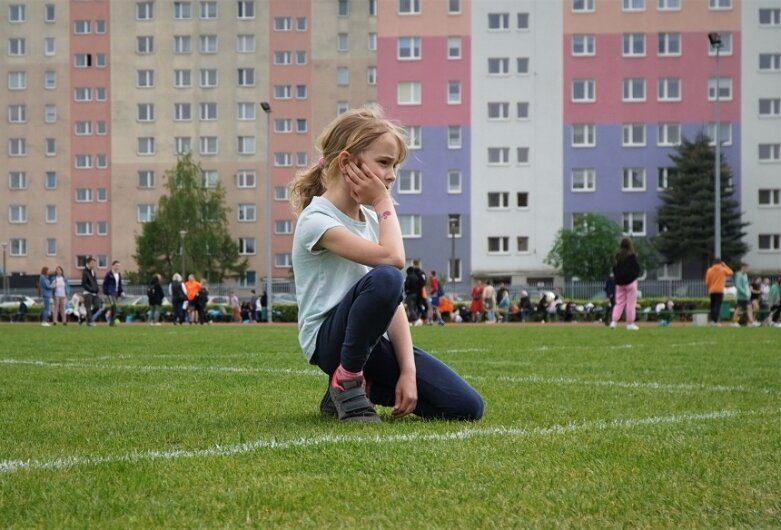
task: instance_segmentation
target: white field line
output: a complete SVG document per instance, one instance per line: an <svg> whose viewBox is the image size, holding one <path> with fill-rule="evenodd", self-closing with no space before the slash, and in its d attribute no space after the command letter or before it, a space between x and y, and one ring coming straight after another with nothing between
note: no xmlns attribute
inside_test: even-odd
<svg viewBox="0 0 781 530"><path fill-rule="evenodd" d="M545 377L536 375L522 376L484 376L464 375L465 379L472 381L484 381L523 385L593 386L611 388L651 390L670 392L735 392L755 394L774 395L781 394L780 390L773 388L751 387L740 385L711 385L700 383L663 383L651 381L632 381L594 380L563 377ZM323 373L316 369L258 368L219 366L173 365L130 365L57 362L34 360L0 359L0 365L24 365L48 368L114 370L146 372L203 372L249 374L274 374L322 377Z"/></svg>
<svg viewBox="0 0 781 530"><path fill-rule="evenodd" d="M767 409L753 411L724 410L684 413L665 416L608 420L575 421L563 424L531 428L502 426L479 428L466 428L446 433L419 432L406 434L370 435L330 434L284 439L261 439L246 443L223 446L217 445L201 449L187 450L158 450L134 451L124 454L84 456L65 456L47 460L0 460L0 475L25 470L59 470L75 467L119 463L132 463L150 461L170 461L187 458L227 457L265 450L282 450L293 448L349 444L440 443L456 442L479 437L516 438L534 438L560 436L585 431L630 430L639 427L688 423L744 417L779 415L781 409Z"/></svg>

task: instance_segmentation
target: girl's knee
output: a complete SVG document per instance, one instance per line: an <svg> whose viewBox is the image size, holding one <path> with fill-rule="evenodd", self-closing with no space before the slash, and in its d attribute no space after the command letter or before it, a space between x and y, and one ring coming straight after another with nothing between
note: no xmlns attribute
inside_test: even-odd
<svg viewBox="0 0 781 530"><path fill-rule="evenodd" d="M381 289L386 292L391 296L395 297L397 294L400 299L403 288L404 279L400 270L392 266L386 265L380 265L371 270L369 274L373 280L375 289Z"/></svg>

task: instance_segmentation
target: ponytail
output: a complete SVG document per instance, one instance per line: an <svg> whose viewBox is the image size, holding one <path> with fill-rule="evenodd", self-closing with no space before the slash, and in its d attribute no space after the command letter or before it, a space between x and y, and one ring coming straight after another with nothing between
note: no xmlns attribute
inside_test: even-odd
<svg viewBox="0 0 781 530"><path fill-rule="evenodd" d="M296 215L300 214L302 210L309 205L313 197L321 195L326 191L325 179L326 171L318 163L297 172L295 177L289 186L289 199L292 207Z"/></svg>

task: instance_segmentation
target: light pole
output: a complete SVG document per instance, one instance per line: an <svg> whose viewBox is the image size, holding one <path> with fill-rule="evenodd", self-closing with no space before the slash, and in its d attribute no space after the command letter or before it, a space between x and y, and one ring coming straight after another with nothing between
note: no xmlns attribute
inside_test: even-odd
<svg viewBox="0 0 781 530"><path fill-rule="evenodd" d="M449 233L451 241L451 256L449 273L451 277L451 297L454 302L455 300L455 237L458 230L458 217L454 214L449 214Z"/></svg>
<svg viewBox="0 0 781 530"><path fill-rule="evenodd" d="M185 262L184 243L184 239L187 233L187 230L179 230L180 240L180 245L181 267L181 272L184 281L187 277L185 269Z"/></svg>
<svg viewBox="0 0 781 530"><path fill-rule="evenodd" d="M715 49L716 55L716 80L715 113L714 140L715 145L714 196L714 258L721 258L721 217L720 212L721 194L720 190L721 174L721 164L720 158L721 154L720 135L720 89L719 54L722 43L720 33L716 32L710 32L708 37L711 47Z"/></svg>
<svg viewBox="0 0 781 530"><path fill-rule="evenodd" d="M272 324L273 303L272 280L272 214L271 210L272 206L271 150L270 127L270 115L272 111L269 103L264 101L259 104L266 116L266 194L265 198L266 220L266 282L267 304L267 322Z"/></svg>
<svg viewBox="0 0 781 530"><path fill-rule="evenodd" d="M0 245L2 246L3 256L3 291L6 296L8 295L9 286L8 281L8 275L6 259L7 242L2 242Z"/></svg>

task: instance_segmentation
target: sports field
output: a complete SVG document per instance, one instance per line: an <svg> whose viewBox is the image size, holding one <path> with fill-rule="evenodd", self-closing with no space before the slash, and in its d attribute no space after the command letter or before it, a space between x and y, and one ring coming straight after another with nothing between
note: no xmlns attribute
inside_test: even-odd
<svg viewBox="0 0 781 530"><path fill-rule="evenodd" d="M384 409L380 425L342 425L318 415L317 405L326 385L326 377L302 359L293 326L146 327L142 325L91 328L1 324L0 329L0 526L18 528L600 528L781 528L781 329L646 327L635 333L592 324L533 326L456 325L413 328L415 342L459 370L486 398L486 415L479 423L425 422L412 417L393 421Z"/></svg>

